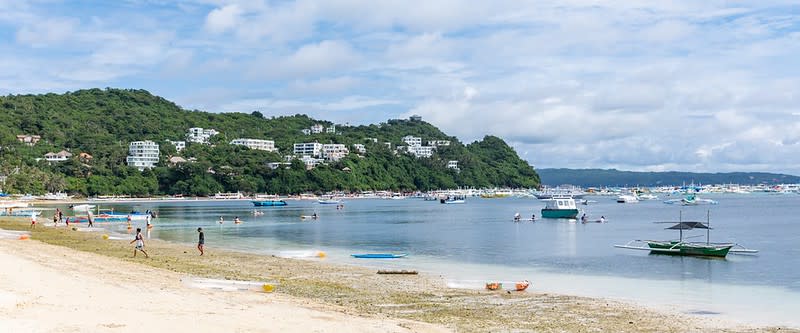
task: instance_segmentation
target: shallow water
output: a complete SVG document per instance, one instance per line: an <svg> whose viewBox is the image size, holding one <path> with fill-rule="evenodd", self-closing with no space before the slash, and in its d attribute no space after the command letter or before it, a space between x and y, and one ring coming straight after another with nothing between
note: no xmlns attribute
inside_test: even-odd
<svg viewBox="0 0 800 333"><path fill-rule="evenodd" d="M346 201L344 210L337 210L335 205L321 205L311 201L289 201L289 206L257 208L265 215L252 216L254 208L249 201L193 201L103 205L120 211L152 209L160 213L149 236L169 241L196 243L197 227L204 227L207 249L218 247L293 257L315 257L321 250L327 254L325 260L373 267L412 269L441 274L454 286L480 288L488 279L509 282L525 279L532 280L534 289L577 295L621 299L705 317L722 317L750 323L800 326L800 319L794 318L800 311L799 220L795 217L800 195L701 195L719 201L719 205L683 206L662 204L661 200L618 205L612 197L590 197L597 202L579 207L593 220L605 215L608 222L583 224L574 221L539 219L544 203L534 199L468 199L465 205L447 205L416 199L395 200L359 199ZM674 239L679 233L653 221L697 220L704 221L709 210L712 228L711 241L736 242L761 251L757 256L729 255L725 260L659 255L612 247L634 239ZM371 252L409 253L409 257L397 260L368 260L351 258L349 254ZM515 223L511 219L517 211L525 217L536 214L538 221ZM705 240L705 232L696 230L684 233L696 241ZM316 213L321 217L315 221L301 220L300 216ZM124 223L111 229L125 233ZM235 215L243 220L242 224L232 224ZM222 215L224 224L217 223Z"/></svg>

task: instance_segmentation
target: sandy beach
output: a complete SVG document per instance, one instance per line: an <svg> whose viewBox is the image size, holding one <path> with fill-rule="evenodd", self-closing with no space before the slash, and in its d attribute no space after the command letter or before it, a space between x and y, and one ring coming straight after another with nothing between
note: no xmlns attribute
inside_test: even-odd
<svg viewBox="0 0 800 333"><path fill-rule="evenodd" d="M535 290L515 292L457 289L447 288L442 277L422 275L380 275L368 268L328 264L323 260L302 260L218 250L210 246L206 256L200 257L192 246L149 240L146 247L152 258L131 258L132 248L128 240L105 240L100 233L39 226L30 233L31 240L0 239L0 262L5 268L0 273L0 332L129 332L152 331L199 332L500 332L506 331L523 332L728 332L797 331L779 327L755 327L739 325L709 317L701 318L655 310L613 301L543 293ZM192 287L185 282L193 277L267 282L275 286L274 292L250 291L228 291ZM0 229L28 230L23 218L0 220Z"/></svg>

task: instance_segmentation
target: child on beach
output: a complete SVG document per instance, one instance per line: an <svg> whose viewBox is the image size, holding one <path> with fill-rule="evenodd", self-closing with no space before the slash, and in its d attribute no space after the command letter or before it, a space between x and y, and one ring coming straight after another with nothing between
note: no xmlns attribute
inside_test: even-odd
<svg viewBox="0 0 800 333"><path fill-rule="evenodd" d="M129 243L133 244L135 241L135 248L133 253L133 257L136 257L137 250L141 251L147 257L145 258L149 258L148 254L145 252L144 248L144 244L143 237L141 233L141 228L137 228L136 231L137 232L135 238Z"/></svg>
<svg viewBox="0 0 800 333"><path fill-rule="evenodd" d="M36 220L37 218L35 213L31 213L31 224L30 228L32 229L35 228Z"/></svg>
<svg viewBox="0 0 800 333"><path fill-rule="evenodd" d="M200 226L197 230L199 234L199 236L197 248L199 250L201 257L204 253L204 234L201 227Z"/></svg>

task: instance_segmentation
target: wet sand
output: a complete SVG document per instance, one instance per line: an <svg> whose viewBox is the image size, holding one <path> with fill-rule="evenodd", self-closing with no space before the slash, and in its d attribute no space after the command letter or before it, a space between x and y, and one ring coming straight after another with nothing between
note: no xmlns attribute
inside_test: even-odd
<svg viewBox="0 0 800 333"><path fill-rule="evenodd" d="M133 246L126 240L105 240L100 232L86 232L40 226L31 232L31 240L0 239L0 263L7 267L23 267L19 270L4 270L0 275L0 312L5 319L0 324L0 331L51 331L74 326L70 331L137 331L141 330L212 331L273 331L444 332L503 332L757 332L767 331L798 332L784 327L763 327L740 325L710 317L698 317L644 308L636 305L600 299L569 296L538 292L534 289L523 292L448 288L441 277L429 275L382 275L371 269L326 263L324 259L302 260L218 250L209 243L206 255L201 257L193 246L150 240L146 247L152 258L131 258ZM180 281L189 277L270 282L275 285L275 292L237 291L231 292L192 288ZM0 219L0 229L28 230L28 223L23 219Z"/></svg>

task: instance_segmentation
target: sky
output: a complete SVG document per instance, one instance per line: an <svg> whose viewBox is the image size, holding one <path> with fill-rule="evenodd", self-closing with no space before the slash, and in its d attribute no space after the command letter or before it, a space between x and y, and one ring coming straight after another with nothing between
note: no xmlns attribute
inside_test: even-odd
<svg viewBox="0 0 800 333"><path fill-rule="evenodd" d="M86 88L105 87L145 89L187 108L213 112L261 112L268 116L303 114L338 123L367 124L416 115L468 143L488 135L500 136L535 168L612 168L637 171L692 171L703 172L760 171L800 174L800 3L793 1L635 1L592 1L326 0L322 1L212 0L120 0L116 1L0 0L0 95L73 91Z"/></svg>

